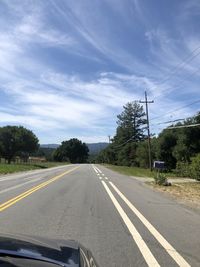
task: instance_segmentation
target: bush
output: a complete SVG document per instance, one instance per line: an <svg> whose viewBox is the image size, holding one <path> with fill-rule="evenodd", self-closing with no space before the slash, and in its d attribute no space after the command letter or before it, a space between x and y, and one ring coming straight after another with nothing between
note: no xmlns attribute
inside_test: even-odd
<svg viewBox="0 0 200 267"><path fill-rule="evenodd" d="M185 162L179 162L181 161L177 162L175 172L177 176L182 177L190 177L191 175L191 169L190 164Z"/></svg>
<svg viewBox="0 0 200 267"><path fill-rule="evenodd" d="M168 182L167 178L166 177L163 173L157 173L156 175L155 173L154 179L156 184L161 185L170 185Z"/></svg>
<svg viewBox="0 0 200 267"><path fill-rule="evenodd" d="M200 181L200 155L199 153L196 157L192 158L192 162L190 166L191 174L191 178L195 179L199 181Z"/></svg>

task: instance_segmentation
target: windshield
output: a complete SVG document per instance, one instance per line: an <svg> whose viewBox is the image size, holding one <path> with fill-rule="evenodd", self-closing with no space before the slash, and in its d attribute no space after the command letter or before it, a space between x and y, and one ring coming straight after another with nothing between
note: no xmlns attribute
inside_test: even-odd
<svg viewBox="0 0 200 267"><path fill-rule="evenodd" d="M0 251L8 250L32 257L48 257L65 263L70 260L79 266L154 266L200 266L200 203L200 92L199 88L200 36L200 2L196 0L168 1L138 0L0 0ZM39 238L48 238L44 243L36 245ZM35 237L25 242L27 236ZM1 238L7 238L5 243ZM73 258L80 258L77 262Z"/></svg>

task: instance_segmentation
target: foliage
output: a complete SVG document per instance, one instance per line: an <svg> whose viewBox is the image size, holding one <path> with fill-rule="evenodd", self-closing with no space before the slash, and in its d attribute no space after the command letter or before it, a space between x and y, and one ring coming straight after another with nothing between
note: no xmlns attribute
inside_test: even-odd
<svg viewBox="0 0 200 267"><path fill-rule="evenodd" d="M145 136L144 133L144 129L141 128L142 125L146 124L146 119L144 119L145 114L142 106L136 102L130 102L123 106L124 111L123 109L122 113L117 116L118 119L117 124L116 136L114 138L114 142L121 144L126 141L130 139L131 139L135 142L139 141L144 140Z"/></svg>
<svg viewBox="0 0 200 267"><path fill-rule="evenodd" d="M45 157L47 161L52 161L54 160L53 155L56 149L55 148L43 147L39 147L39 148L36 152L32 153L31 152L31 156L38 157Z"/></svg>
<svg viewBox="0 0 200 267"><path fill-rule="evenodd" d="M136 157L136 144L132 142L133 143L128 143L123 146L118 152L117 165L130 166L137 166Z"/></svg>
<svg viewBox="0 0 200 267"><path fill-rule="evenodd" d="M174 158L175 158L177 162L189 162L190 158L190 152L188 148L187 141L187 137L185 133L184 134L184 129L179 129L180 133L176 132L176 145L174 146L172 154Z"/></svg>
<svg viewBox="0 0 200 267"><path fill-rule="evenodd" d="M117 125L116 134L112 140L112 143L95 158L96 162L107 163L115 165L132 166L144 168L149 168L148 143L144 133L146 120L144 118L145 114L142 106L135 102L131 103L127 103L123 108L123 112L116 117L118 118ZM165 128L157 137L151 138L151 152L152 162L155 160L165 161L166 171L170 171L175 170L178 176L191 177L191 169L190 167L191 159L200 153L200 127L183 127L171 129ZM173 126L187 126L187 125L200 123L200 112L194 116L176 124ZM194 166L193 169L193 176L195 176Z"/></svg>
<svg viewBox="0 0 200 267"><path fill-rule="evenodd" d="M200 181L200 155L199 153L196 157L192 158L191 169L191 178L195 179L199 181Z"/></svg>
<svg viewBox="0 0 200 267"><path fill-rule="evenodd" d="M178 161L176 165L176 167L175 172L177 176L182 177L191 177L191 171L190 164L188 162L184 162Z"/></svg>
<svg viewBox="0 0 200 267"><path fill-rule="evenodd" d="M136 154L137 146L139 142L145 139L144 130L145 129L141 127L146 123L146 119L144 119L145 114L143 110L143 106L140 105L136 102L130 102L125 105L121 114L118 115L116 134L113 139L111 144L99 154L96 160L101 163L107 163L117 165L134 166L138 166L138 163L136 159Z"/></svg>
<svg viewBox="0 0 200 267"><path fill-rule="evenodd" d="M157 153L158 159L159 159L165 162L165 164L168 170L173 169L176 167L176 160L174 156L173 155L173 149L176 145L177 140L173 130L169 131L170 130L165 130L159 135L158 140L158 148Z"/></svg>
<svg viewBox="0 0 200 267"><path fill-rule="evenodd" d="M165 174L158 172L160 173L155 174L154 177L155 183L159 185L167 185L167 179L165 175Z"/></svg>
<svg viewBox="0 0 200 267"><path fill-rule="evenodd" d="M187 167L191 160L191 158L200 152L200 127L183 127L185 128L166 129L162 131L158 138L158 158L166 162L166 167L170 170L175 168L178 162L182 162ZM187 125L200 123L200 112L198 114L192 117L187 119L182 123L178 123L174 126L187 126ZM179 164L178 168L180 167L180 163ZM181 168L184 169L183 165Z"/></svg>
<svg viewBox="0 0 200 267"><path fill-rule="evenodd" d="M69 161L72 163L83 163L87 161L89 151L87 145L79 140L75 138L74 138L67 141L64 141L60 144L62 145L58 147L54 153L54 160L60 161L61 162L65 161Z"/></svg>
<svg viewBox="0 0 200 267"><path fill-rule="evenodd" d="M23 161L27 161L29 154L37 150L39 146L38 142L39 142L37 137L33 134L33 132L21 126L6 126L0 128L0 153L1 157L3 157L10 163L12 159L16 156L19 156L25 160Z"/></svg>
<svg viewBox="0 0 200 267"><path fill-rule="evenodd" d="M148 146L148 142L146 139L145 141L139 142L137 146L136 153L136 157L138 164L138 166L144 168L148 168L149 166L149 155ZM151 153L152 161L155 160L156 160L157 144L157 140L156 138L152 138L151 141Z"/></svg>

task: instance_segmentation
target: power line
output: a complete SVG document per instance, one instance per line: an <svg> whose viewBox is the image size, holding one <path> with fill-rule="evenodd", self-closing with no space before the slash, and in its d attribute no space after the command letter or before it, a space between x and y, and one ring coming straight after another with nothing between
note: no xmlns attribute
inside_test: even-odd
<svg viewBox="0 0 200 267"><path fill-rule="evenodd" d="M200 126L200 123L196 124L186 125L176 126L172 126L165 129L165 130L172 129L185 128L195 127Z"/></svg>
<svg viewBox="0 0 200 267"><path fill-rule="evenodd" d="M153 126L165 124L176 122L181 121L186 119L174 119L176 120L172 120L164 122L163 122L152 124L150 125Z"/></svg>
<svg viewBox="0 0 200 267"><path fill-rule="evenodd" d="M166 83L170 78L180 70L180 67L183 67L185 64L190 62L191 61L200 54L200 50L197 54L194 53L200 49L200 46L199 46L197 47L182 60L182 62L178 63L174 68L173 70L172 68L171 74L170 74L164 79L160 82L159 87L162 84ZM161 95L154 97L156 98L160 96ZM154 90L156 88L155 86ZM163 91L165 91L164 89Z"/></svg>
<svg viewBox="0 0 200 267"><path fill-rule="evenodd" d="M173 70L172 70L170 75L167 76L167 78L163 79L160 84L162 84L169 80L170 77L175 74L180 67L184 66L184 65L192 60L200 54L200 50L197 54L194 53L200 49L200 46L199 46L197 47L183 59L183 61L177 64ZM172 110L172 112L178 111L179 110L183 108L193 104L196 103L196 101L192 103L188 105L175 110ZM163 115L161 116L159 116L152 118L152 120L162 117L163 117ZM198 71L200 69L198 69L193 72L193 73L189 75L189 77ZM159 96L155 96L155 98L158 98L161 94L157 95ZM168 90L166 89L164 90L162 90L161 93L164 91ZM176 89L180 88L180 86L176 88ZM198 102L200 101L197 101L197 103ZM165 116L167 115L164 115L164 117Z"/></svg>
<svg viewBox="0 0 200 267"><path fill-rule="evenodd" d="M176 120L165 121L167 122L158 123L157 125L166 124L176 122L184 120L185 119L174 119Z"/></svg>
<svg viewBox="0 0 200 267"><path fill-rule="evenodd" d="M166 116L171 114L175 112L185 108L186 107L188 107L195 104L200 102L200 99L197 100L181 107L176 109L171 110L165 114L163 115L157 116L151 119L152 120L154 120L162 117L166 117Z"/></svg>
<svg viewBox="0 0 200 267"><path fill-rule="evenodd" d="M166 91L169 93L163 95L166 95L165 96L173 91L178 89L182 87L187 81L182 79L179 80L179 86L175 87L176 88L169 87L164 89L159 92L159 95L157 95L153 98L155 99L158 98L164 94L162 94L162 93ZM191 73L185 77L184 78L184 79L188 79L189 78L199 71L200 69L199 67L198 69L196 69ZM181 84L180 82L181 80L182 82ZM171 89L173 90L170 90Z"/></svg>
<svg viewBox="0 0 200 267"><path fill-rule="evenodd" d="M129 139L123 143L118 146L115 146L112 148L116 149L120 148L129 142L132 141L135 136L136 135L133 136Z"/></svg>

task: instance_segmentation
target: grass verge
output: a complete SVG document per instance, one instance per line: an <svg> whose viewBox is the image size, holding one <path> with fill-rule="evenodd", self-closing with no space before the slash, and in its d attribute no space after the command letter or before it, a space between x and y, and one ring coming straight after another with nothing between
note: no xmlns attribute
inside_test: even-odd
<svg viewBox="0 0 200 267"><path fill-rule="evenodd" d="M69 163L65 163L49 162L43 162L41 163L23 164L10 164L0 163L0 174L5 174L18 172L31 170L40 169L48 168L53 167L64 165Z"/></svg>
<svg viewBox="0 0 200 267"><path fill-rule="evenodd" d="M120 173L123 174L130 176L147 177L147 178L149 177L153 178L155 173L154 172L153 170L152 173L149 169L145 169L137 167L118 166L114 165L104 164L104 166L112 170Z"/></svg>
<svg viewBox="0 0 200 267"><path fill-rule="evenodd" d="M108 164L101 164L104 166L112 170L120 173L125 175L132 176L141 177L150 178L154 178L155 174L156 176L156 172L155 170L151 171L148 169L136 167L120 166ZM177 179L186 178L184 177L178 177L177 174L176 174L172 172L167 172L163 174L168 178Z"/></svg>

